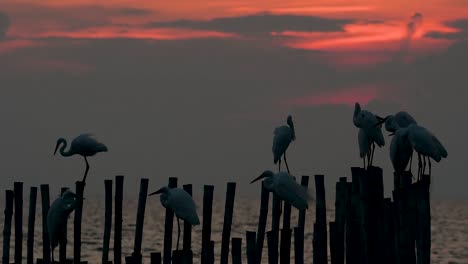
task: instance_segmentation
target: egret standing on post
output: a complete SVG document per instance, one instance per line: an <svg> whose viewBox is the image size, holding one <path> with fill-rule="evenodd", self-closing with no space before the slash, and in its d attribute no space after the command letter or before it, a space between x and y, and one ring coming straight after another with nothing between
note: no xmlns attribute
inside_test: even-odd
<svg viewBox="0 0 468 264"><path fill-rule="evenodd" d="M292 175L286 172L279 172L275 174L272 171L266 170L261 175L254 179L251 183L253 183L265 177L264 184L265 188L269 191L274 193L279 196L279 198L290 204L296 208L300 210L308 209L308 201L310 197L305 187L298 184Z"/></svg>
<svg viewBox="0 0 468 264"><path fill-rule="evenodd" d="M76 207L77 198L75 194L69 190L67 190L59 197L53 202L48 212L47 217L47 224L50 242L52 258L52 263L54 260L54 249L56 248L60 241L65 240L64 234L66 234L67 226L67 221L70 214Z"/></svg>
<svg viewBox="0 0 468 264"><path fill-rule="evenodd" d="M191 195L184 190L179 188L174 188L170 189L169 187L162 187L162 188L148 195L160 194L160 201L163 206L172 210L176 216L178 225L178 231L177 246L176 250L178 250L180 235L180 225L179 218L180 218L188 222L193 226L201 224L196 211L196 207L193 199Z"/></svg>
<svg viewBox="0 0 468 264"><path fill-rule="evenodd" d="M356 102L353 117L353 121L354 125L360 129L358 136L358 140L360 151L360 155L364 162L364 169L365 167L365 161L364 157L367 153L368 163L368 167L372 165L373 158L375 149L375 143L380 147L385 146L385 143L381 129L381 125L377 126L379 120L376 115L370 112L365 110L361 110L360 104ZM363 153L364 148L368 148L367 152Z"/></svg>
<svg viewBox="0 0 468 264"><path fill-rule="evenodd" d="M280 171L281 165L281 157L282 155L285 163L288 173L290 173L286 157L286 151L291 142L296 139L294 125L290 114L287 118L287 125L285 125L275 128L274 133L273 143L272 150L274 158L274 164L278 163L278 172Z"/></svg>
<svg viewBox="0 0 468 264"><path fill-rule="evenodd" d="M61 144L62 146L60 149L60 154L65 157L71 156L77 154L83 156L86 163L86 168L83 179L83 183L85 183L86 179L89 169L89 164L86 157L93 156L99 152L107 152L108 148L103 144L94 139L91 134L81 134L72 141L69 150L65 151L66 146L67 148L67 141L63 138L58 138L54 154L55 155Z"/></svg>

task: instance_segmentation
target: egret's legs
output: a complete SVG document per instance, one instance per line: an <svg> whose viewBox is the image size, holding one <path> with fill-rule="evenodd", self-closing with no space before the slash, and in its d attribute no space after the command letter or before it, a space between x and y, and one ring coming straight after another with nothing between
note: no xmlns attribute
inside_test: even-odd
<svg viewBox="0 0 468 264"><path fill-rule="evenodd" d="M179 219L176 215L178 226L178 232L177 243L176 250L178 251L179 242L180 236L180 224Z"/></svg>
<svg viewBox="0 0 468 264"><path fill-rule="evenodd" d="M86 163L86 168L83 179L83 183L85 183L86 179L89 169L89 167L90 167L86 157L85 155L84 159Z"/></svg>
<svg viewBox="0 0 468 264"><path fill-rule="evenodd" d="M411 170L412 164L413 152L410 157L409 168L410 173L412 169Z"/></svg>
<svg viewBox="0 0 468 264"><path fill-rule="evenodd" d="M54 263L54 249L52 249L51 252L52 259L52 263Z"/></svg>
<svg viewBox="0 0 468 264"><path fill-rule="evenodd" d="M373 164L373 160L375 149L375 143L372 143L372 147L371 154L370 165L368 166L372 166Z"/></svg>
<svg viewBox="0 0 468 264"><path fill-rule="evenodd" d="M363 169L366 169L366 165L364 164L366 164L365 161L365 157L361 158L363 159Z"/></svg>
<svg viewBox="0 0 468 264"><path fill-rule="evenodd" d="M287 170L290 175L290 173L289 168L287 163L286 156L286 150L283 155L283 159L284 159Z"/></svg>
<svg viewBox="0 0 468 264"><path fill-rule="evenodd" d="M433 175L431 173L431 162L429 156L428 158L428 162L429 172L429 176Z"/></svg>
<svg viewBox="0 0 468 264"><path fill-rule="evenodd" d="M281 157L278 162L278 172L280 172L281 164Z"/></svg>
<svg viewBox="0 0 468 264"><path fill-rule="evenodd" d="M421 180L422 179L422 175L426 174L425 173L426 167L426 156L423 156L423 168L421 176Z"/></svg>
<svg viewBox="0 0 468 264"><path fill-rule="evenodd" d="M421 154L418 153L418 178L417 176L418 180L419 181L422 168Z"/></svg>

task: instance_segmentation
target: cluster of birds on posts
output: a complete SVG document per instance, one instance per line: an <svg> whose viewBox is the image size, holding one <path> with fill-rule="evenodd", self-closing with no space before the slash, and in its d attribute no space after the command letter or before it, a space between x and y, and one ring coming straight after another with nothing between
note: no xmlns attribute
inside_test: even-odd
<svg viewBox="0 0 468 264"><path fill-rule="evenodd" d="M376 143L380 148L386 144L381 129L383 124L393 138L390 147L390 156L395 172L400 173L406 170L409 163L409 172L411 167L413 152L418 153L418 181L425 171L427 159L430 175L431 171L431 158L437 162L447 157L447 151L436 137L427 129L419 125L411 115L406 112L399 112L394 115L389 115L383 118L366 110L362 110L360 104L356 102L353 117L353 123L359 130L358 134L359 152L364 164L364 168L368 167L372 166ZM278 173L267 169L250 183L263 179L263 186L269 191L274 193L282 200L301 210L308 209L308 201L312 198L305 187L298 184L290 172L286 157L286 151L291 143L296 139L294 124L290 114L287 118L287 125L276 127L274 133L272 150L274 164L278 164ZM180 233L180 225L179 218L193 225L199 225L200 221L196 209L195 203L191 195L181 188L170 188L166 186L148 195L160 194L160 201L163 206L172 210L176 216L178 224L177 250L179 245ZM51 242L52 260L54 249L65 233L68 215L75 209L77 199L85 199L68 190L54 201L49 210L47 218L49 235ZM70 144L70 148L66 152L67 142L64 138L58 138L54 154L60 149L60 154L65 157L76 155L80 155L84 158L86 165L84 176L82 181L85 182L89 169L89 164L87 158L101 152L108 152L108 147L94 139L91 134L82 134L74 139ZM286 171L281 171L281 157L286 165Z"/></svg>

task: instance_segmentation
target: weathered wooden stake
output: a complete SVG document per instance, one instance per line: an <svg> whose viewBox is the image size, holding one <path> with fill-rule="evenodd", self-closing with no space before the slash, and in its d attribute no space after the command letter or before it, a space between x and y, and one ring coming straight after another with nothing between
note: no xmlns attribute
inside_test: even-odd
<svg viewBox="0 0 468 264"><path fill-rule="evenodd" d="M363 183L367 183L367 189L363 187L363 192L361 192L361 199L365 204L366 211L364 213L366 236L367 245L366 246L368 263L376 263L381 262L381 257L383 254L383 200L384 196L383 177L383 172L381 168L377 167L370 167L363 176L366 181L361 181L361 187Z"/></svg>
<svg viewBox="0 0 468 264"><path fill-rule="evenodd" d="M385 198L384 201L383 232L383 257L382 255L383 264L392 264L396 263L395 254L396 242L394 228L395 217L394 212L394 207L391 198Z"/></svg>
<svg viewBox="0 0 468 264"><path fill-rule="evenodd" d="M109 249L111 232L112 220L112 201L113 185L112 180L106 180L104 181L105 189L105 217L104 230L103 241L102 262L103 264L107 264L109 260Z"/></svg>
<svg viewBox="0 0 468 264"><path fill-rule="evenodd" d="M209 263L209 256L210 252L208 247L211 240L211 234L212 212L213 195L214 189L214 185L204 185L203 206L203 213L202 240L201 263Z"/></svg>
<svg viewBox="0 0 468 264"><path fill-rule="evenodd" d="M332 262L342 264L344 264L344 245L345 243L344 238L345 238L344 234L345 230L346 215L348 206L347 181L347 177L341 177L339 182L336 183L335 213L335 225L334 236L335 242L334 247L335 253L330 255L333 257Z"/></svg>
<svg viewBox="0 0 468 264"><path fill-rule="evenodd" d="M221 257L220 264L227 264L229 257L229 246L231 231L232 220L233 216L234 202L235 198L236 184L235 182L228 182L227 185L226 197L224 218L222 236L221 253Z"/></svg>
<svg viewBox="0 0 468 264"><path fill-rule="evenodd" d="M418 264L430 264L431 246L431 222L430 199L430 175L422 175L422 180L416 183L417 207L417 219L416 226L417 230L416 234L417 256L417 260Z"/></svg>
<svg viewBox="0 0 468 264"><path fill-rule="evenodd" d="M183 250L186 251L191 251L192 230L192 226L188 221L184 221L183 241ZM192 185L190 184L185 184L187 185L183 185L183 189L192 196Z"/></svg>
<svg viewBox="0 0 468 264"><path fill-rule="evenodd" d="M80 264L81 262L81 231L82 217L83 203L83 199L79 199L85 197L84 196L84 191L85 183L82 181L77 181L76 184L76 194L78 198L75 210L74 225L74 263L76 264Z"/></svg>
<svg viewBox="0 0 468 264"><path fill-rule="evenodd" d="M337 261L337 236L336 229L337 227L336 222L329 222L329 228L330 246L330 258L331 264L339 263Z"/></svg>
<svg viewBox="0 0 468 264"><path fill-rule="evenodd" d="M3 238L3 250L2 263L5 264L9 264L10 243L11 231L11 226L13 213L14 195L14 191L10 190L6 190L5 193L5 212L4 210L5 217L4 221Z"/></svg>
<svg viewBox="0 0 468 264"><path fill-rule="evenodd" d="M306 210L300 210L299 213L298 223L298 227L301 227L303 230L305 227L305 222ZM301 179L301 185L305 187L306 189L308 188L309 180L309 176L304 175Z"/></svg>
<svg viewBox="0 0 468 264"><path fill-rule="evenodd" d="M295 264L303 264L304 262L304 228L302 227L294 227L294 238Z"/></svg>
<svg viewBox="0 0 468 264"><path fill-rule="evenodd" d="M31 187L30 190L29 208L28 221L28 228L27 249L27 263L30 264L34 264L34 241L35 219L36 209L37 191L37 187Z"/></svg>
<svg viewBox="0 0 468 264"><path fill-rule="evenodd" d="M313 248L314 250L313 256L313 260L314 264L327 264L327 236L326 213L325 190L324 179L324 175L315 175L316 197L316 222L314 225Z"/></svg>
<svg viewBox="0 0 468 264"><path fill-rule="evenodd" d="M23 222L23 182L14 182L14 204L15 210L14 208L15 228L15 256L14 256L16 264L22 264L22 256L23 234L22 230Z"/></svg>
<svg viewBox="0 0 468 264"><path fill-rule="evenodd" d="M246 231L246 250L247 262L248 264L252 264L259 263L255 261L258 259L256 255L257 255L255 242L256 236L256 232L250 231Z"/></svg>
<svg viewBox="0 0 468 264"><path fill-rule="evenodd" d="M122 231L122 224L123 220L122 216L123 196L123 192L124 176L119 175L115 177L116 186L115 195L115 206L114 225L115 223L114 232L114 264L122 264L121 254L122 255L121 249Z"/></svg>
<svg viewBox="0 0 468 264"><path fill-rule="evenodd" d="M290 263L290 259L291 239L292 231L290 228L286 229L282 228L284 229L281 229L280 258L280 263L283 264L288 264Z"/></svg>
<svg viewBox="0 0 468 264"><path fill-rule="evenodd" d="M266 227L268 213L269 199L269 192L265 187L264 183L262 181L261 188L261 199L260 210L256 242L256 254L257 258L256 263L261 263L263 247L264 243Z"/></svg>
<svg viewBox="0 0 468 264"><path fill-rule="evenodd" d="M233 237L231 241L231 248L232 264L241 264L242 262L242 238L235 238Z"/></svg>
<svg viewBox="0 0 468 264"><path fill-rule="evenodd" d="M165 226L164 240L163 257L163 264L167 264L171 263L172 247L172 240L173 222L174 214L172 210L166 207ZM175 177L169 177L169 181L168 186L170 188L176 188L177 186L177 178Z"/></svg>
<svg viewBox="0 0 468 264"><path fill-rule="evenodd" d="M152 252L150 255L150 263L153 264L161 264L161 253L159 252Z"/></svg>
<svg viewBox="0 0 468 264"><path fill-rule="evenodd" d="M268 254L268 263L271 264L277 264L278 262L278 253L277 242L278 240L277 235L278 233L274 231L268 231L267 234Z"/></svg>
<svg viewBox="0 0 468 264"><path fill-rule="evenodd" d="M277 195L273 193L272 210L272 225L271 232L274 234L270 236L272 240L267 243L269 243L268 247L269 253L269 257L271 254L272 258L268 261L273 261L275 264L278 263L279 255L278 249L279 235L280 220L281 210L281 201L278 195ZM270 244L271 241L271 246Z"/></svg>
<svg viewBox="0 0 468 264"><path fill-rule="evenodd" d="M134 245L134 250L132 254L133 261L137 264L141 264L142 259L141 250L143 232L144 218L145 214L146 202L148 194L148 184L149 180L146 178L142 178L140 184L140 188L138 205L137 214L136 225Z"/></svg>
<svg viewBox="0 0 468 264"><path fill-rule="evenodd" d="M50 252L50 242L47 224L47 216L50 204L49 187L50 186L46 184L42 184L40 187L41 191L42 209L42 229L43 251L43 256L42 260L46 263L50 263L51 259L49 258L51 257Z"/></svg>

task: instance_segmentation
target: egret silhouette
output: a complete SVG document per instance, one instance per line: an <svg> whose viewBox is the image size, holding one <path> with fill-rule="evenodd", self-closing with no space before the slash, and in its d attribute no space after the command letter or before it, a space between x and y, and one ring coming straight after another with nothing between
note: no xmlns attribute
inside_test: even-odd
<svg viewBox="0 0 468 264"><path fill-rule="evenodd" d="M375 144L382 148L385 144L385 141L381 129L381 125L375 125L379 123L379 118L371 112L364 110L362 110L360 104L356 102L353 117L353 122L356 127L359 128L358 139L360 153L360 157L363 158L364 166L365 169L365 161L364 156L367 156L368 162L368 167L372 165L375 149ZM366 152L363 151L367 148Z"/></svg>
<svg viewBox="0 0 468 264"><path fill-rule="evenodd" d="M47 224L50 242L52 258L52 263L54 260L54 249L58 246L59 242L66 239L65 235L67 228L67 221L70 214L75 209L78 197L74 193L67 189L64 193L53 202L48 212L47 217Z"/></svg>
<svg viewBox="0 0 468 264"><path fill-rule="evenodd" d="M273 143L272 150L274 158L274 164L278 164L278 172L280 171L281 165L281 157L283 157L288 173L290 173L286 157L286 151L292 141L296 140L294 126L291 114L287 118L287 125L285 125L275 128L274 133Z"/></svg>
<svg viewBox="0 0 468 264"><path fill-rule="evenodd" d="M83 179L84 184L89 170L89 163L86 157L93 156L97 153L102 152L107 152L108 148L103 144L94 139L91 134L82 134L77 137L71 142L69 150L65 151L66 146L67 148L67 141L63 138L58 138L55 149L54 154L55 155L61 144L62 146L59 151L62 156L66 157L71 156L77 154L83 156L86 164L86 168Z"/></svg>
<svg viewBox="0 0 468 264"><path fill-rule="evenodd" d="M274 173L270 170L266 170L259 176L250 182L253 183L264 178L264 185L267 190L276 194L282 200L290 204L299 210L308 209L308 200L311 198L308 193L306 188L298 184L293 176L286 172L282 172Z"/></svg>
<svg viewBox="0 0 468 264"><path fill-rule="evenodd" d="M404 111L400 111L394 115L388 115L387 117L383 118L376 116L379 120L378 124L381 125L379 124L385 123L385 127L388 132L395 133L398 128L405 128L412 124L417 124L416 120L408 113ZM385 122L390 118L394 119L390 122Z"/></svg>
<svg viewBox="0 0 468 264"><path fill-rule="evenodd" d="M177 250L178 250L180 235L180 225L179 218L188 222L193 226L201 224L196 210L196 207L193 199L191 195L184 190L179 188L174 188L170 189L169 187L162 187L162 188L148 195L160 194L160 201L163 206L173 211L177 219L178 227Z"/></svg>

